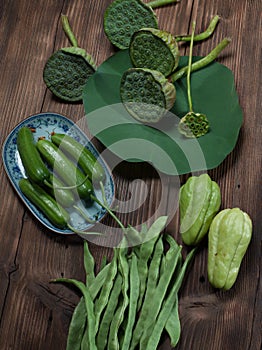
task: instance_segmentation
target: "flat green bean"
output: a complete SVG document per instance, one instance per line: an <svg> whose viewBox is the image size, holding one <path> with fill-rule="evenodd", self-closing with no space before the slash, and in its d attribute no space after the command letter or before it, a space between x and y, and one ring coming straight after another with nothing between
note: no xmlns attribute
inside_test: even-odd
<svg viewBox="0 0 262 350"><path fill-rule="evenodd" d="M173 308L175 299L181 285L186 272L187 268L194 256L196 251L195 247L187 256L183 264L180 272L176 281L173 285L171 290L166 300L165 301L161 310L152 329L147 333L147 337L148 341L143 349L148 350L156 350L158 346L160 338L166 323Z"/></svg>
<svg viewBox="0 0 262 350"><path fill-rule="evenodd" d="M164 258L166 261L166 267L164 273L160 277L157 287L156 287L153 299L153 303L149 300L147 308L146 318L143 324L143 332L142 336L140 340L140 348L145 349L149 340L150 335L156 321L156 319L160 311L168 290L172 277L175 272L176 267L182 247L178 246L179 247L170 247L166 254Z"/></svg>
<svg viewBox="0 0 262 350"><path fill-rule="evenodd" d="M95 335L93 331L95 328L95 322L94 305L93 301L88 288L87 288L85 284L79 281L72 279L63 278L60 278L55 280L51 281L53 282L63 282L72 284L79 289L82 293L84 297L87 314L88 332L88 344L91 350L97 350L96 344L95 341Z"/></svg>
<svg viewBox="0 0 262 350"><path fill-rule="evenodd" d="M69 328L67 340L66 350L80 350L81 348L81 344L85 330L86 324L86 310L84 298L82 297L79 302L77 306L76 306L72 316Z"/></svg>
<svg viewBox="0 0 262 350"><path fill-rule="evenodd" d="M136 318L137 304L139 296L139 285L140 287L139 275L137 265L137 258L136 256L133 252L131 256L130 277L130 282L129 280L130 288L130 296L128 312L128 316L127 323L124 329L125 329L123 341L121 348L121 350L128 350L130 345L133 330Z"/></svg>
<svg viewBox="0 0 262 350"><path fill-rule="evenodd" d="M102 318L97 336L97 340L96 338L98 350L104 350L107 344L107 339L110 326L113 316L118 305L119 300L119 296L121 292L122 278L123 277L119 274L118 274L115 280L114 286L113 287L104 313Z"/></svg>
<svg viewBox="0 0 262 350"><path fill-rule="evenodd" d="M203 32L195 35L194 37L194 41L199 41L204 40L211 36L213 33L219 21L220 17L217 15L215 15L211 20L209 25L207 29ZM190 41L191 39L191 35L176 35L175 37L177 42L180 41Z"/></svg>
<svg viewBox="0 0 262 350"><path fill-rule="evenodd" d="M96 335L99 327L100 318L103 311L107 304L110 293L113 286L115 275L116 277L117 271L117 266L118 254L119 250L117 249L112 260L105 280L100 293L99 297L95 302L95 316L96 320L95 321L95 325L92 331L93 331L94 335Z"/></svg>
<svg viewBox="0 0 262 350"><path fill-rule="evenodd" d="M153 253L148 272L147 287L146 285L145 297L140 311L140 315L134 330L130 349L133 349L138 344L142 334L143 330L143 323L147 316L148 311L147 306L150 302L152 300L159 277L159 267L162 259L164 248L163 243L162 236L160 236L155 246L154 253Z"/></svg>
<svg viewBox="0 0 262 350"><path fill-rule="evenodd" d="M119 342L118 333L120 326L124 319L124 314L129 303L128 288L129 290L129 266L126 254L128 250L124 248L120 248L118 257L119 259L119 270L122 276L122 301L119 306L112 320L110 328L108 346L108 350L119 350L120 348Z"/></svg>
<svg viewBox="0 0 262 350"><path fill-rule="evenodd" d="M165 325L165 328L169 336L170 340L171 346L174 347L176 346L180 338L181 331L181 327L179 314L178 303L178 294L176 294L175 298L175 302L172 309L167 321Z"/></svg>
<svg viewBox="0 0 262 350"><path fill-rule="evenodd" d="M146 237L148 240L142 244L141 243L139 254L138 267L140 282L140 294L138 304L138 309L140 309L143 300L146 287L146 284L148 272L148 261L151 256L155 246L155 244L161 232L164 228L166 224L167 218L166 216L162 216L157 219L151 226L147 232Z"/></svg>
<svg viewBox="0 0 262 350"><path fill-rule="evenodd" d="M86 285L89 286L94 282L95 278L95 262L93 257L89 250L88 244L87 241L84 241L84 264L86 275Z"/></svg>
<svg viewBox="0 0 262 350"><path fill-rule="evenodd" d="M81 350L81 344L85 331L87 314L86 309L84 298L82 297L79 302L75 309L71 319L67 340L67 346L66 350ZM92 298L94 300L100 291L103 285L107 275L110 264L107 264L97 275L94 281L90 287L89 285L89 291Z"/></svg>

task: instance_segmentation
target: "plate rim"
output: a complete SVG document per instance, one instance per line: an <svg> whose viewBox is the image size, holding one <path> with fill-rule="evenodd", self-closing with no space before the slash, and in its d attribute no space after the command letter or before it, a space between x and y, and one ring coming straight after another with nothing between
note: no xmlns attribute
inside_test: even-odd
<svg viewBox="0 0 262 350"><path fill-rule="evenodd" d="M8 134L3 143L2 148L1 157L2 155L3 165L4 169L7 176L19 198L21 199L23 203L36 219L43 225L48 229L58 234L66 235L73 235L76 233L69 229L61 229L56 227L46 218L47 222L43 221L43 219L36 213L41 211L33 205L23 194L19 189L14 179L11 175L7 166L6 157L7 145L13 135L24 125L28 124L32 120L45 116L49 116L56 117L61 120L64 120L76 129L78 134L79 132L83 138L84 137L96 154L100 154L95 146L89 138L77 124L73 121L67 117L59 113L55 112L42 112L38 113L32 114L16 124ZM113 174L104 158L100 157L104 168L106 168L107 175L110 181L110 186L112 194L111 197L109 207L112 207L115 197L115 182ZM89 224L88 228L85 229L87 232L98 223L106 216L107 212L105 211L97 221L93 224Z"/></svg>

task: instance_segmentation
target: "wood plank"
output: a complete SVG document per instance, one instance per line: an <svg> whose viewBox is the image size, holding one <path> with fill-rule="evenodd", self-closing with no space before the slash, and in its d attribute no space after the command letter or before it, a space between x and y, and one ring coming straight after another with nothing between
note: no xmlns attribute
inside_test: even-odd
<svg viewBox="0 0 262 350"><path fill-rule="evenodd" d="M243 262L237 282L230 292L215 291L208 283L206 270L207 258L207 247L205 241L194 262L180 293L180 311L182 326L182 334L177 349L244 349L261 349L261 241L260 228L262 224L260 205L262 199L260 174L261 166L261 152L260 87L259 80L261 56L260 52L261 32L256 19L261 8L259 0L222 0L218 2L193 0L167 6L156 10L160 27L177 34L189 32L193 20L197 19L197 30L205 30L213 14L220 14L221 20L216 31L210 40L195 45L194 54L205 55L226 35L233 39L225 54L220 55L219 61L233 70L239 98L244 114L244 122L236 148L219 167L209 172L221 187L223 208L237 206L251 214L254 225L254 232L251 244ZM49 283L51 279L62 276L84 280L82 241L77 236L66 237L48 232L27 212L11 187L1 164L0 221L0 349L25 350L31 349L36 350L65 348L68 328L73 310L80 296L75 289ZM64 114L76 122L84 117L83 104L68 104L57 100L47 91L42 78L44 64L53 51L69 44L62 30L60 19L61 13L67 14L80 45L93 55L98 65L115 52L102 30L102 15L110 0L91 1L20 0L0 3L0 15L1 19L0 66L2 88L0 93L1 143L16 124L27 116L42 111L50 111ZM164 183L150 166L133 165L123 162L114 171L117 190L116 197L121 201L142 202L138 210L118 215L125 224L137 225L164 212L173 213L178 187L173 178L165 177ZM103 255L112 256L112 249L89 244L99 266ZM182 243L178 231L178 214L174 213L166 230ZM116 225L109 216L104 221L107 233ZM188 44L181 47L181 54L188 54ZM168 339L160 348L164 350L170 350ZM103 146L95 141L98 150L103 150ZM188 176L182 176L178 179L183 183ZM161 203L161 197L167 200Z"/></svg>

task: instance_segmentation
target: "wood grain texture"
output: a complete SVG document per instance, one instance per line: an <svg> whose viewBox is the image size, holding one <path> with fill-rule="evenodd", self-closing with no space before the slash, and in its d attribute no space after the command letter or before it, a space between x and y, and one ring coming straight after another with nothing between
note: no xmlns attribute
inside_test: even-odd
<svg viewBox="0 0 262 350"><path fill-rule="evenodd" d="M204 31L213 15L219 14L221 19L216 31L210 40L194 45L194 55L206 55L225 35L232 38L231 44L218 60L233 71L240 104L244 113L244 121L236 148L219 167L208 172L221 186L223 208L236 206L248 212L253 220L254 230L251 244L243 261L238 279L232 290L225 292L213 290L207 281L207 247L205 241L194 262L180 293L180 309L182 332L177 350L229 350L233 349L250 350L260 350L262 322L261 253L261 232L262 222L261 207L262 197L260 172L262 167L261 78L261 1L257 0L182 0L178 4L156 9L160 28L179 34L189 33L193 19L197 24L197 31ZM0 218L0 350L48 350L65 349L68 328L74 308L80 296L75 289L56 284L50 284L50 280L57 277L84 279L82 240L75 236L69 238L51 233L37 222L25 208L12 188L1 163ZM52 96L43 83L42 75L45 62L54 50L70 45L61 28L60 17L62 13L67 15L81 47L85 48L94 58L98 65L116 51L108 41L103 31L103 13L111 0L16 0L2 1L0 3L0 62L1 86L0 95L1 145L14 126L28 116L40 112L51 111L63 114L76 122L85 116L82 104L71 104L63 103ZM129 213L120 213L119 217L126 224L138 225L150 218L155 219L159 210L170 213L175 205L178 187L172 178L166 177L163 183L150 165L132 165L122 162L114 171L118 199L123 202L133 199L142 201L140 208ZM104 255L111 259L112 249L89 244L98 265ZM167 230L181 243L178 233L178 214L171 216ZM117 225L107 216L104 221L108 231ZM162 350L170 350L169 340L163 339ZM188 54L188 45L181 45L181 54ZM102 151L104 146L95 141L97 148ZM179 181L184 182L188 175L179 177ZM165 201L161 203L163 192Z"/></svg>

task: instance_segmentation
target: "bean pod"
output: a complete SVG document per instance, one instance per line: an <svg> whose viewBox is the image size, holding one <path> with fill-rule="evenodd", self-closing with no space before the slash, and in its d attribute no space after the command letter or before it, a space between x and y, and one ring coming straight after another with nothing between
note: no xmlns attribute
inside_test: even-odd
<svg viewBox="0 0 262 350"><path fill-rule="evenodd" d="M237 278L242 260L245 254L251 239L252 233L252 222L248 214L237 208L231 209L224 209L216 215L210 226L208 244L208 279L213 287L227 290L231 288L235 282Z"/></svg>
<svg viewBox="0 0 262 350"><path fill-rule="evenodd" d="M182 239L185 244L195 246L202 240L207 233L212 220L219 209L221 202L220 188L216 182L212 181L208 174L201 174L203 175L190 177L185 184L181 187L180 192L179 204L180 212L180 232L182 236Z"/></svg>

